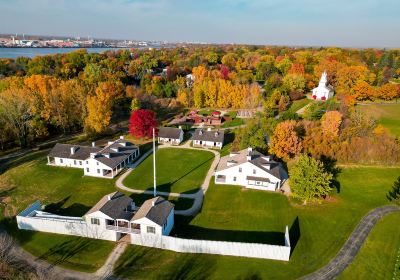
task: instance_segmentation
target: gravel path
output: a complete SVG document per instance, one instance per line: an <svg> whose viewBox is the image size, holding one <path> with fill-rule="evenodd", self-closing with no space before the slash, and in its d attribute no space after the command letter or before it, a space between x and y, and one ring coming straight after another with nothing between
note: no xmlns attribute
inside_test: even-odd
<svg viewBox="0 0 400 280"><path fill-rule="evenodd" d="M303 280L325 280L334 279L342 273L346 268L353 260L362 246L371 230L380 219L386 215L398 211L400 211L400 207L392 206L385 206L376 208L368 213L366 216L364 216L348 239L334 259L331 260L327 265L316 271L299 279Z"/></svg>
<svg viewBox="0 0 400 280"><path fill-rule="evenodd" d="M215 157L205 178L200 188L200 190L195 193L191 194L187 194L164 192L157 192L158 195L177 197L188 198L195 200L193 204L189 209L183 210L175 210L175 214L180 215L189 216L193 216L197 214L201 208L203 200L204 195L208 188L211 179L214 174L214 171L220 159L220 155L219 152L211 149L195 148L190 146L190 141L188 141L183 145L179 146L163 145L158 146L158 149L167 148L185 149L202 150L206 150L214 153ZM153 190L139 190L126 187L123 183L124 179L146 158L154 151L151 149L140 157L135 163L131 165L129 169L117 179L116 183L116 187L122 190L133 193L144 194L153 194Z"/></svg>

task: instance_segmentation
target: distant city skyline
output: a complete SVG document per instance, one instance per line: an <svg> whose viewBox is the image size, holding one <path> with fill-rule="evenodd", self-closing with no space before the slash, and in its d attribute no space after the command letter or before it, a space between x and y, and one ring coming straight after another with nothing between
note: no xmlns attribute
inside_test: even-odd
<svg viewBox="0 0 400 280"><path fill-rule="evenodd" d="M199 1L163 0L14 0L0 0L0 9L2 13L0 20L0 33L15 33L24 34L91 37L100 38L181 42L230 43L268 45L327 46L352 47L400 47L400 37L396 33L400 23L400 1L396 0L346 0L326 1L306 0L302 1L288 0L275 1L263 0L205 0Z"/></svg>

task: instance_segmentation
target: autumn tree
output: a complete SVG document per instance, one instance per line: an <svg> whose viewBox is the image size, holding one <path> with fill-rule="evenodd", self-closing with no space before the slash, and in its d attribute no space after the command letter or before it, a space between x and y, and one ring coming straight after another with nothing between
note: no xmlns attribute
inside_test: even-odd
<svg viewBox="0 0 400 280"><path fill-rule="evenodd" d="M274 154L278 157L283 159L286 161L292 158L300 153L302 149L301 139L298 135L296 130L297 128L296 121L285 121L278 124L275 129L270 141L271 141L270 148L270 152Z"/></svg>
<svg viewBox="0 0 400 280"><path fill-rule="evenodd" d="M144 109L140 109L135 111L131 114L129 125L130 134L138 138L148 138L152 137L152 130L153 128L157 128L157 124L155 112L148 110Z"/></svg>
<svg viewBox="0 0 400 280"><path fill-rule="evenodd" d="M394 84L389 83L385 84L380 87L379 88L376 93L376 97L380 99L387 100L393 100L393 99L398 97L398 88L399 86L395 84Z"/></svg>
<svg viewBox="0 0 400 280"><path fill-rule="evenodd" d="M331 190L331 186L330 186L333 175L325 170L323 163L304 154L303 153L289 169L289 182L293 197L303 201L304 204L311 201L317 201L329 194Z"/></svg>
<svg viewBox="0 0 400 280"><path fill-rule="evenodd" d="M336 111L328 111L322 116L321 121L321 127L323 134L330 138L337 138L339 135L339 131L342 121L342 115L340 112Z"/></svg>
<svg viewBox="0 0 400 280"><path fill-rule="evenodd" d="M372 100L374 99L376 94L374 89L370 84L365 81L361 80L356 83L353 88L354 96L357 100L361 101L368 100Z"/></svg>

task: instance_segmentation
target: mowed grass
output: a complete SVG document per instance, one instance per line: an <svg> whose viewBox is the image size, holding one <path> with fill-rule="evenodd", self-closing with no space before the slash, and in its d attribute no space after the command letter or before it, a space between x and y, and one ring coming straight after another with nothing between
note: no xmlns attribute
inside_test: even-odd
<svg viewBox="0 0 400 280"><path fill-rule="evenodd" d="M205 198L202 210L193 220L177 218L174 234L189 238L195 238L252 242L266 242L280 245L283 241L283 233L287 224L290 228L293 251L289 262L224 256L183 254L133 246L127 250L117 264L115 272L122 276L134 279L156 279L164 275L170 279L177 275L184 275L192 279L224 279L228 276L232 279L295 279L312 272L326 264L333 258L363 216L372 209L388 203L385 195L400 172L400 168L380 168L360 167L343 169L338 178L340 185L339 192L334 194L331 200L315 205L300 205L279 194L243 189L239 187L218 185L211 184ZM397 244L390 243L385 250L397 250Z"/></svg>
<svg viewBox="0 0 400 280"><path fill-rule="evenodd" d="M395 267L398 251L400 248L400 213L394 213L383 218L372 230L366 241L352 263L349 266L338 278L343 280L348 279L363 279L367 280L382 279L392 279ZM398 273L400 273L400 267L397 267Z"/></svg>
<svg viewBox="0 0 400 280"><path fill-rule="evenodd" d="M358 106L359 109L369 115L377 119L378 123L389 129L392 134L396 136L400 137L400 104L373 104L369 105L362 105Z"/></svg>
<svg viewBox="0 0 400 280"><path fill-rule="evenodd" d="M208 151L204 151L189 149L167 148L162 148L157 150L156 155L157 190L165 192L188 193L196 192L200 187L203 182L206 175L214 158L214 154ZM153 154L146 159L135 169L134 169L124 181L124 185L130 188L144 190L148 189L153 190Z"/></svg>

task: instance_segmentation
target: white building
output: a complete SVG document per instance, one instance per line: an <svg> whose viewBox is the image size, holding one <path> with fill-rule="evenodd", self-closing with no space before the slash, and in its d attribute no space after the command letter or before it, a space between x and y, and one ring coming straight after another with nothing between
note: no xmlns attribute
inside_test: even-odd
<svg viewBox="0 0 400 280"><path fill-rule="evenodd" d="M118 140L109 142L104 148L96 147L94 142L92 143L92 147L86 146L57 143L50 152L48 156L48 165L81 168L84 170L84 175L105 178L113 178L118 174L129 164L139 157L140 153L138 147L130 142L125 140L122 135Z"/></svg>
<svg viewBox="0 0 400 280"><path fill-rule="evenodd" d="M224 131L213 131L210 129L206 130L202 129L196 129L192 138L193 142L193 147L200 147L213 148L220 149L223 147L224 139Z"/></svg>
<svg viewBox="0 0 400 280"><path fill-rule="evenodd" d="M320 100L328 100L328 99L333 97L334 93L333 87L330 85L328 85L327 77L327 73L325 72L323 72L318 86L312 90L312 95L313 99Z"/></svg>
<svg viewBox="0 0 400 280"><path fill-rule="evenodd" d="M175 145L179 145L183 140L184 136L184 132L181 128L165 127L160 127L158 133L158 141L159 143L163 143Z"/></svg>
<svg viewBox="0 0 400 280"><path fill-rule="evenodd" d="M174 205L160 197L156 197L145 201L138 209L132 199L119 192L115 192L105 196L82 217L73 217L61 216L42 211L40 203L36 202L20 213L17 217L18 228L21 229L71 235L80 236L91 238L115 241L123 240L130 243L135 237L156 240L161 239L162 235L169 235L174 225Z"/></svg>
<svg viewBox="0 0 400 280"><path fill-rule="evenodd" d="M215 172L215 184L221 184L238 185L253 189L273 191L279 190L284 182L288 177L286 172L283 168L280 163L276 162L268 155L267 156L255 151L251 148L248 148L221 158L219 163Z"/></svg>

